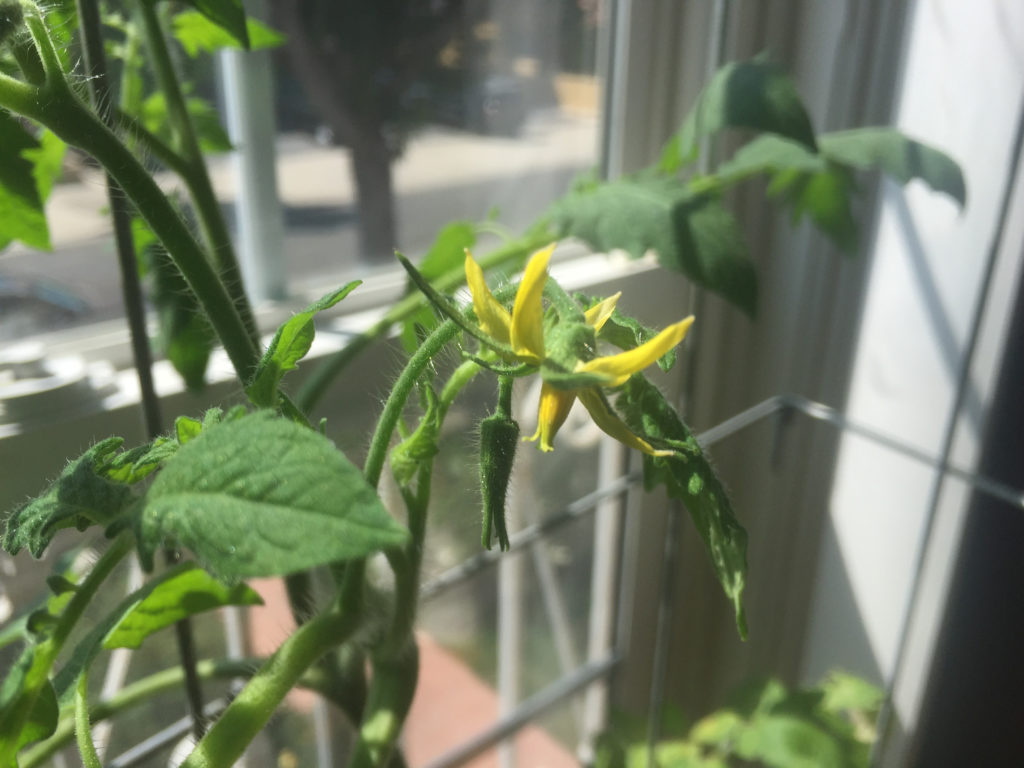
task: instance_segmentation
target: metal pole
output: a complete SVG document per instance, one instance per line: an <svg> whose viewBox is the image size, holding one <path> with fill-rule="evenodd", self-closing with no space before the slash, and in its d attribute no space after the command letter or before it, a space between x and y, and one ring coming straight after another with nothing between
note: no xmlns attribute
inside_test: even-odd
<svg viewBox="0 0 1024 768"><path fill-rule="evenodd" d="M283 217L277 193L274 106L270 57L266 51L223 50L219 55L224 112L229 136L235 149L232 155L236 188L235 207L235 224L240 264L244 279L254 302L284 297L287 287L284 260L284 236ZM263 2L246 3L254 16L262 16Z"/></svg>

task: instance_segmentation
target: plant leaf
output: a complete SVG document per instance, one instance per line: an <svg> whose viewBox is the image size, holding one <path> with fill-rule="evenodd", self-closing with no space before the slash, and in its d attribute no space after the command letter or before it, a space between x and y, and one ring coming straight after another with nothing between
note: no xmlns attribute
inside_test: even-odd
<svg viewBox="0 0 1024 768"><path fill-rule="evenodd" d="M241 0L183 0L186 4L194 8L211 22L222 29L235 39L242 48L249 49L250 45L246 16Z"/></svg>
<svg viewBox="0 0 1024 768"><path fill-rule="evenodd" d="M177 456L160 472L137 509L136 528L142 562L150 569L154 550L171 540L191 550L214 575L227 580L286 574L341 560L363 557L375 551L405 544L408 531L392 519L359 471L328 440L313 431L263 411L209 427L178 451Z"/></svg>
<svg viewBox="0 0 1024 768"><path fill-rule="evenodd" d="M205 100L191 95L185 99L186 109L193 123L201 150L205 153L221 153L231 151L233 147L215 108ZM170 146L174 146L175 139L164 93L158 91L146 98L142 105L140 118L145 128Z"/></svg>
<svg viewBox="0 0 1024 768"><path fill-rule="evenodd" d="M657 388L640 375L634 375L626 384L616 404L630 429L659 446L663 444L676 450L677 454L667 457L644 456L644 483L647 490L662 483L670 497L678 499L685 504L705 545L713 568L727 596L733 604L737 626L741 638L746 639L747 629L742 600L747 568L746 556L747 534L736 518L724 489L689 429Z"/></svg>
<svg viewBox="0 0 1024 768"><path fill-rule="evenodd" d="M111 437L93 446L67 466L60 476L43 494L21 506L8 517L1 543L4 550L13 555L26 547L34 557L40 557L58 530L75 525L80 531L93 524L107 525L117 519L128 506L132 496L129 486L112 482L103 475L106 466L123 442L121 438Z"/></svg>
<svg viewBox="0 0 1024 768"><path fill-rule="evenodd" d="M455 221L447 224L439 231L431 247L418 265L419 273L429 280L434 280L452 271L462 268L465 260L464 250L474 246L477 239L476 225L469 221Z"/></svg>
<svg viewBox="0 0 1024 768"><path fill-rule="evenodd" d="M717 293L751 316L756 312L757 278L737 221L717 200L709 196L693 194L683 183L673 178L643 176L580 188L553 206L550 212L552 223L563 236L575 236L599 251L624 248L635 259L654 249L662 266L683 274L699 285Z"/></svg>
<svg viewBox="0 0 1024 768"><path fill-rule="evenodd" d="M662 172L673 173L695 159L700 138L728 128L741 128L777 134L803 144L813 151L817 149L814 133L808 114L793 82L778 66L760 59L729 63L719 70L703 90L680 128L663 150L659 166Z"/></svg>
<svg viewBox="0 0 1024 768"><path fill-rule="evenodd" d="M893 128L879 127L863 128L825 134L820 137L821 153L831 161L860 170L878 168L904 185L914 179L920 179L935 190L948 194L962 206L966 204L967 194L965 181L959 165L943 152L910 138Z"/></svg>
<svg viewBox="0 0 1024 768"><path fill-rule="evenodd" d="M829 164L825 170L815 173L805 173L798 170L780 172L775 176L768 189L769 196L781 196L792 206L793 220L797 221L806 216L846 254L855 253L858 242L858 226L852 211L851 200L856 188L849 170L835 164Z"/></svg>
<svg viewBox="0 0 1024 768"><path fill-rule="evenodd" d="M165 437L158 437L154 441L120 453L112 458L101 470L102 476L114 482L131 485L140 481L162 466L165 461L175 454L178 448L178 441Z"/></svg>
<svg viewBox="0 0 1024 768"><path fill-rule="evenodd" d="M822 156L800 143L772 134L764 134L753 139L738 149L732 157L716 169L713 174L692 180L691 186L701 191L705 189L719 191L723 188L759 174L774 176L782 172L815 173L827 170L828 164Z"/></svg>
<svg viewBox="0 0 1024 768"><path fill-rule="evenodd" d="M123 647L138 648L146 637L189 616L227 605L262 605L261 597L245 584L226 586L193 564L170 579L162 582L124 614L103 641L103 648L108 649Z"/></svg>
<svg viewBox="0 0 1024 768"><path fill-rule="evenodd" d="M221 26L196 11L187 11L176 14L173 21L173 33L190 58L195 58L201 53L211 53L224 48L245 48L240 40ZM256 19L248 18L246 24L250 50L254 50L278 47L286 42L285 36Z"/></svg>
<svg viewBox="0 0 1024 768"><path fill-rule="evenodd" d="M55 182L60 176L62 172L62 164L67 148L67 144L50 130L44 130L38 139L39 147L22 150L22 156L33 164L33 173L39 197L43 203L47 200Z"/></svg>
<svg viewBox="0 0 1024 768"><path fill-rule="evenodd" d="M26 154L42 149L40 143L6 110L0 108L0 249L14 240L18 240L31 247L43 250L51 249L49 233L33 162Z"/></svg>
<svg viewBox="0 0 1024 768"><path fill-rule="evenodd" d="M32 743L44 740L55 732L59 716L59 709L53 685L46 681L36 696L32 696L31 711L26 720L15 717L16 710L26 706L25 695L26 683L35 660L36 643L29 642L8 671L0 689L0 742L14 741L13 753Z"/></svg>
<svg viewBox="0 0 1024 768"><path fill-rule="evenodd" d="M362 281L356 280L326 295L289 319L279 327L261 360L252 381L246 390L253 402L262 407L272 407L276 405L276 392L281 380L287 372L296 368L299 361L309 352L315 335L314 317L320 312L334 306L360 285Z"/></svg>

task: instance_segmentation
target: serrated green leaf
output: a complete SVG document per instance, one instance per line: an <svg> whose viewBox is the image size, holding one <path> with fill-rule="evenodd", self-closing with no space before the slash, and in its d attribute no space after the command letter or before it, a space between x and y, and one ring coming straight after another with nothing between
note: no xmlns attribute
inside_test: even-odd
<svg viewBox="0 0 1024 768"><path fill-rule="evenodd" d="M189 616L227 605L259 605L263 602L256 592L244 584L226 586L198 567L192 567L182 571L173 578L163 582L137 603L125 614L104 639L103 648L110 649L122 647L138 648L146 637Z"/></svg>
<svg viewBox="0 0 1024 768"><path fill-rule="evenodd" d="M657 388L640 375L634 375L626 384L616 404L628 426L637 434L648 439L659 448L662 444L678 451L670 457L644 456L644 483L648 490L659 484L664 485L669 496L683 502L690 514L705 546L715 573L734 608L737 626L741 638L746 639L747 629L742 600L747 568L746 554L747 534L736 518L725 490L689 429Z"/></svg>
<svg viewBox="0 0 1024 768"><path fill-rule="evenodd" d="M275 406L277 388L286 373L296 368L299 361L309 352L315 335L314 317L320 312L335 306L363 282L356 280L326 295L289 319L279 327L261 360L252 381L247 388L247 392L254 403L265 408Z"/></svg>
<svg viewBox="0 0 1024 768"><path fill-rule="evenodd" d="M46 218L33 163L24 153L42 149L39 142L6 110L0 108L0 249L16 239L36 249L49 250L51 246Z"/></svg>
<svg viewBox="0 0 1024 768"><path fill-rule="evenodd" d="M112 458L101 471L102 475L111 481L130 485L140 481L162 466L165 461L175 454L178 448L178 441L163 437L158 437L154 441L123 452Z"/></svg>
<svg viewBox="0 0 1024 768"><path fill-rule="evenodd" d="M935 190L948 194L962 206L966 204L967 193L965 181L959 165L943 152L907 137L896 129L883 127L869 127L824 134L820 138L821 153L831 161L860 170L879 169L902 184L919 178Z"/></svg>
<svg viewBox="0 0 1024 768"><path fill-rule="evenodd" d="M187 11L176 14L173 21L173 33L189 57L195 58L201 53L212 53L225 48L243 48L242 42L222 27L212 21L198 11ZM246 24L250 50L273 48L283 45L286 41L285 36L259 21L248 17Z"/></svg>
<svg viewBox="0 0 1024 768"><path fill-rule="evenodd" d="M103 469L124 441L119 438L111 437L93 446L78 458L69 463L58 479L41 495L18 508L7 519L1 543L5 551L13 555L26 547L34 557L40 557L58 530L75 525L81 530L93 524L106 525L112 522L124 512L132 498L130 487L110 481L103 476Z"/></svg>
<svg viewBox="0 0 1024 768"><path fill-rule="evenodd" d="M154 550L170 541L191 550L214 575L227 580L285 574L343 560L362 557L379 550L405 544L408 532L391 517L360 473L327 439L295 423L261 412L210 427L184 447L160 473L137 508L136 528L140 554L149 568Z"/></svg>
<svg viewBox="0 0 1024 768"><path fill-rule="evenodd" d="M672 173L694 160L700 138L729 128L739 128L777 134L803 144L813 151L817 150L814 132L807 112L793 82L779 67L764 60L754 60L727 64L717 72L698 97L694 106L680 128L663 150L659 167L663 172Z"/></svg>
<svg viewBox="0 0 1024 768"><path fill-rule="evenodd" d="M581 188L554 205L550 211L551 223L564 236L578 237L597 250L623 249L636 259L653 249L663 266L683 274L697 284L717 293L750 315L756 313L757 277L736 219L713 197L693 194L684 184L672 178L646 176L621 179L610 183Z"/></svg>
<svg viewBox="0 0 1024 768"><path fill-rule="evenodd" d="M194 8L211 22L221 28L237 41L242 48L249 49L250 45L246 15L241 0L183 0L186 4Z"/></svg>

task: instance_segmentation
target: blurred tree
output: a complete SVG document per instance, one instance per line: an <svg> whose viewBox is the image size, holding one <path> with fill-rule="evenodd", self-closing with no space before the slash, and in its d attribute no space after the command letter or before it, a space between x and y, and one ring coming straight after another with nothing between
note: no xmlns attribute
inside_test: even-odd
<svg viewBox="0 0 1024 768"><path fill-rule="evenodd" d="M292 69L313 106L333 134L334 143L350 148L354 183L358 199L360 248L363 259L389 259L396 244L396 222L392 190L391 163L400 150L405 135L416 119L416 105L410 102L410 91L442 58L442 51L452 44L462 23L465 0L275 0L270 4L272 24L288 36L288 53Z"/></svg>

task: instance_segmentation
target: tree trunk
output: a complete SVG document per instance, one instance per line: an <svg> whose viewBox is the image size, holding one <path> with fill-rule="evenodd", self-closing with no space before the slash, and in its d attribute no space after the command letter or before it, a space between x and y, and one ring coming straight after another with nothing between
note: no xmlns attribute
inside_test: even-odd
<svg viewBox="0 0 1024 768"><path fill-rule="evenodd" d="M362 259L371 263L387 263L393 261L393 253L396 246L396 223L391 168L392 156L379 125L368 125L356 131L350 143L352 172L358 199L358 218L360 253Z"/></svg>
<svg viewBox="0 0 1024 768"><path fill-rule="evenodd" d="M294 73L299 79L311 102L334 133L337 140L350 148L352 169L359 213L358 223L360 258L366 261L379 262L391 259L396 242L394 205L392 193L391 164L392 158L379 120L367 110L358 113L350 104L342 88L343 74L349 70L342 59L343 53L322 47L303 21L300 3L295 0L277 0L271 4L272 22L288 37L288 51Z"/></svg>

